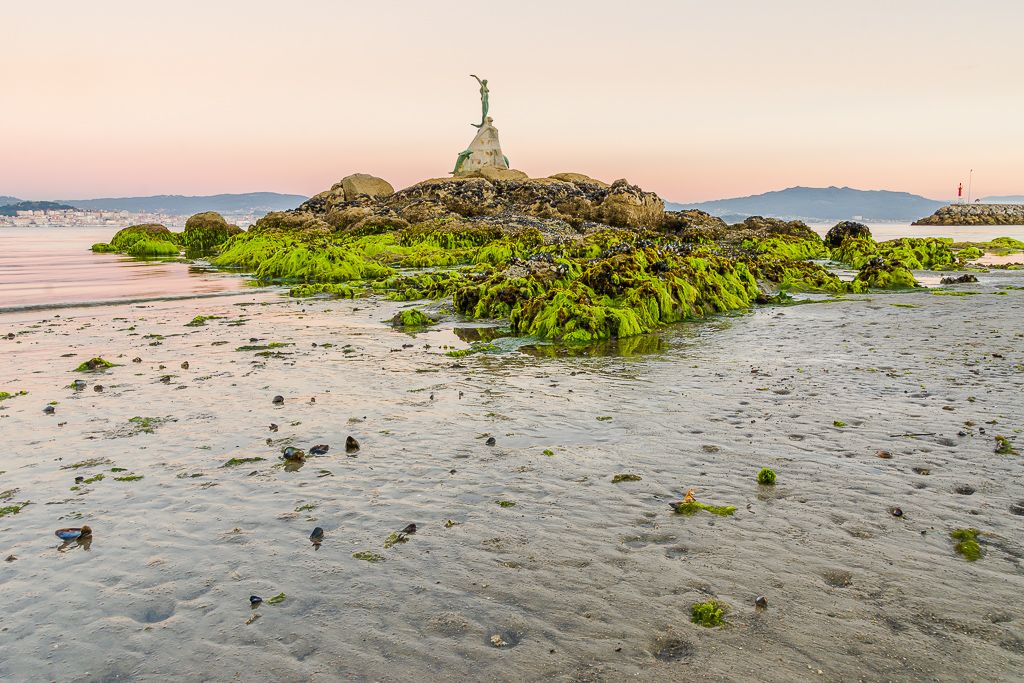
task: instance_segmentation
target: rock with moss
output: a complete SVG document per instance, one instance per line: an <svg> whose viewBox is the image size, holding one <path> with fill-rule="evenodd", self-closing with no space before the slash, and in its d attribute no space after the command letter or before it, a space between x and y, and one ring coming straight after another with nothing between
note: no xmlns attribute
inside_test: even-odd
<svg viewBox="0 0 1024 683"><path fill-rule="evenodd" d="M229 224L219 213L210 211L193 215L186 222L184 230L181 235L181 242L189 256L201 256L210 254L223 244L232 236L243 232L238 226Z"/></svg>
<svg viewBox="0 0 1024 683"><path fill-rule="evenodd" d="M867 263L856 276L854 282L871 289L905 289L919 286L912 272L901 263L877 257Z"/></svg>
<svg viewBox="0 0 1024 683"><path fill-rule="evenodd" d="M413 308L400 311L391 319L391 325L397 328L409 330L422 329L427 327L436 323L436 320L417 308Z"/></svg>
<svg viewBox="0 0 1024 683"><path fill-rule="evenodd" d="M127 249L126 253L137 258L167 258L180 256L180 248L176 243L160 239L153 239L145 238L135 242Z"/></svg>
<svg viewBox="0 0 1024 683"><path fill-rule="evenodd" d="M176 235L166 227L160 224L139 224L120 229L109 242L115 251L127 253L132 245L143 239L176 242Z"/></svg>
<svg viewBox="0 0 1024 683"><path fill-rule="evenodd" d="M78 372L93 372L105 370L117 365L100 357L95 357L82 363L73 371Z"/></svg>
<svg viewBox="0 0 1024 683"><path fill-rule="evenodd" d="M116 252L119 250L110 243L94 243L90 248L91 251L95 253L111 253Z"/></svg>
<svg viewBox="0 0 1024 683"><path fill-rule="evenodd" d="M825 236L824 241L825 245L830 249L835 249L839 247L848 239L861 239L869 241L873 241L872 235L869 227L861 223L853 221L842 221L829 229Z"/></svg>

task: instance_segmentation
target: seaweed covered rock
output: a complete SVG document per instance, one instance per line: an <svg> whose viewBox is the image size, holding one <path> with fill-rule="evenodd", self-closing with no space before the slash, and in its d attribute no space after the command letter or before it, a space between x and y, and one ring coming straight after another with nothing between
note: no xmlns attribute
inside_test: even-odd
<svg viewBox="0 0 1024 683"><path fill-rule="evenodd" d="M112 244L106 243L94 243L90 248L91 251L95 253L109 253L118 251Z"/></svg>
<svg viewBox="0 0 1024 683"><path fill-rule="evenodd" d="M860 268L873 259L878 255L878 248L874 240L869 237L851 237L843 241L839 246L832 248L831 253L832 260L845 264L853 268Z"/></svg>
<svg viewBox="0 0 1024 683"><path fill-rule="evenodd" d="M181 236L181 243L185 246L187 254L191 256L199 256L211 253L218 247L227 241L233 235L241 233L241 229L234 225L230 225L219 213L210 211L193 215L186 222L184 230Z"/></svg>
<svg viewBox="0 0 1024 683"><path fill-rule="evenodd" d="M140 224L126 227L118 231L109 242L116 252L127 252L132 245L143 239L153 239L174 242L177 236L166 227L160 224Z"/></svg>
<svg viewBox="0 0 1024 683"><path fill-rule="evenodd" d="M953 244L952 239L928 237L929 238L901 238L878 243L878 255L887 260L899 262L907 268L914 270L947 270L956 267L958 260L952 248Z"/></svg>
<svg viewBox="0 0 1024 683"><path fill-rule="evenodd" d="M861 223L853 221L842 221L829 229L825 236L824 241L825 245L830 249L834 249L839 247L848 239L862 239L872 241L872 236L869 227Z"/></svg>
<svg viewBox="0 0 1024 683"><path fill-rule="evenodd" d="M863 267L855 278L854 283L873 289L892 289L911 288L919 286L912 272L901 263L897 261L887 260L877 256L871 260Z"/></svg>
<svg viewBox="0 0 1024 683"><path fill-rule="evenodd" d="M412 330L422 329L436 323L436 320L432 318L418 308L412 308L398 312L391 320L391 325L399 329Z"/></svg>
<svg viewBox="0 0 1024 683"><path fill-rule="evenodd" d="M145 238L137 241L130 246L126 253L132 256L142 258L177 257L180 252L180 248L176 243L159 239L153 239Z"/></svg>
<svg viewBox="0 0 1024 683"><path fill-rule="evenodd" d="M664 214L660 228L663 232L668 233L678 238L682 241L700 244L710 244L726 238L728 228L727 224L720 218L696 209L690 209L681 211L669 211Z"/></svg>
<svg viewBox="0 0 1024 683"><path fill-rule="evenodd" d="M787 221L776 218L757 216L752 216L747 218L741 223L730 226L730 234L735 241L741 241L751 239L764 239L770 237L784 236L811 241L822 242L821 237L811 228L802 221L797 220Z"/></svg>

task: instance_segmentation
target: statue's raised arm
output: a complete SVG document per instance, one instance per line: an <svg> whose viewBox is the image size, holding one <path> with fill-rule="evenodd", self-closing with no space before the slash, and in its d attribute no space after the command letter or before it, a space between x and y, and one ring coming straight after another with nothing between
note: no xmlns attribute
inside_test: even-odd
<svg viewBox="0 0 1024 683"><path fill-rule="evenodd" d="M478 128L482 127L486 121L489 109L489 92L487 79L481 79L477 76L471 73L471 77L477 80L480 86L480 92L482 108L481 124L471 124Z"/></svg>

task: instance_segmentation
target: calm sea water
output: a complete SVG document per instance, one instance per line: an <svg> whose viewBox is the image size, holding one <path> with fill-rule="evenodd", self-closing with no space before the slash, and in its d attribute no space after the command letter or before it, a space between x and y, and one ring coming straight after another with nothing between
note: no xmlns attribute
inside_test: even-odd
<svg viewBox="0 0 1024 683"><path fill-rule="evenodd" d="M247 280L237 275L221 273L191 264L165 261L143 261L116 254L94 254L88 249L93 243L108 241L114 232L113 228L0 228L0 311L29 307L177 297L206 296L237 291L247 286Z"/></svg>
<svg viewBox="0 0 1024 683"><path fill-rule="evenodd" d="M23 308L167 298L206 296L236 292L248 286L249 281L238 275L213 271L200 265L163 261L143 261L116 254L94 254L88 248L94 243L110 240L112 228L66 228L0 228L0 311ZM1003 235L1024 239L1024 226L937 227L900 224L871 224L872 233L880 240L909 236L948 236L960 241L985 241ZM813 228L821 234L827 232L831 224L812 224Z"/></svg>

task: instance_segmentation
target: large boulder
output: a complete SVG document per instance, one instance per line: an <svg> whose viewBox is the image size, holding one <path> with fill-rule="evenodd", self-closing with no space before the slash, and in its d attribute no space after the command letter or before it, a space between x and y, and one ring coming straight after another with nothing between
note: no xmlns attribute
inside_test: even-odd
<svg viewBox="0 0 1024 683"><path fill-rule="evenodd" d="M229 224L219 213L210 211L193 215L186 221L185 228L181 236L181 240L184 245L189 256L199 256L209 254L235 234L242 232L237 226Z"/></svg>
<svg viewBox="0 0 1024 683"><path fill-rule="evenodd" d="M604 188L610 187L608 183L595 179L583 174L570 172L552 174L549 178L579 185L595 185Z"/></svg>
<svg viewBox="0 0 1024 683"><path fill-rule="evenodd" d="M390 195L395 192L393 186L385 180L368 174L358 173L344 177L332 190L340 186L346 201L354 201L363 195L370 197L381 197Z"/></svg>
<svg viewBox="0 0 1024 683"><path fill-rule="evenodd" d="M840 247L847 239L865 239L870 241L872 237L870 230L866 225L852 221L843 221L832 227L826 234L824 240L827 247L833 249Z"/></svg>
<svg viewBox="0 0 1024 683"><path fill-rule="evenodd" d="M111 240L110 244L114 251L127 253L133 244L144 239L150 239L174 242L176 237L168 228L160 224L140 224L126 227L118 231Z"/></svg>
<svg viewBox="0 0 1024 683"><path fill-rule="evenodd" d="M631 185L624 179L614 181L610 187L607 195L597 208L594 219L616 227L656 227L661 224L664 213L664 201L654 193L645 192L637 186Z"/></svg>
<svg viewBox="0 0 1024 683"><path fill-rule="evenodd" d="M524 172L514 169L486 166L477 170L466 173L463 177L478 177L493 181L521 181L528 180L529 176Z"/></svg>

